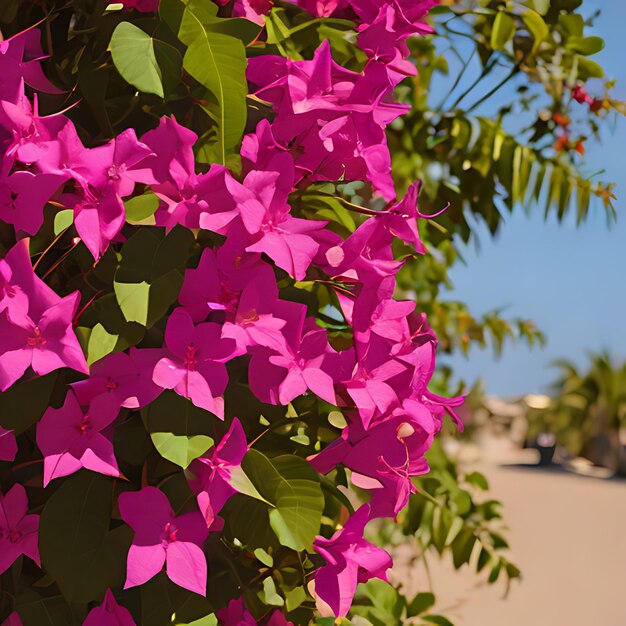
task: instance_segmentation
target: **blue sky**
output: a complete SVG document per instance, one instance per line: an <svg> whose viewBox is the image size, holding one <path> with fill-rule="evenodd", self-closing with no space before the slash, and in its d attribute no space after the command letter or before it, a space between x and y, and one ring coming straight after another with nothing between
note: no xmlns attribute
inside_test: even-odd
<svg viewBox="0 0 626 626"><path fill-rule="evenodd" d="M449 297L467 302L474 313L479 314L497 307L505 307L505 316L533 318L549 339L546 347L529 349L523 345L508 346L498 361L489 350L472 349L468 358L459 356L446 360L453 366L457 376L470 383L478 378L484 378L488 392L505 395L545 391L557 373L549 364L559 358L567 358L583 365L588 351L609 350L617 360L626 360L626 191L624 147L626 143L626 120L621 119L599 146L588 142L587 163L591 170L605 170L602 180L617 181L617 200L618 223L609 229L601 209L579 228L572 221L558 225L554 219L544 221L540 211L528 218L521 209L509 216L498 238L492 239L485 228L478 227L479 250L472 242L462 250L467 264L455 267L451 274L455 287ZM606 40L606 48L593 58L602 63L610 77L618 79L615 95L626 100L626 48L624 42L624 26L626 22L626 0L585 0L585 6L602 9L602 16L596 21L595 32Z"/></svg>

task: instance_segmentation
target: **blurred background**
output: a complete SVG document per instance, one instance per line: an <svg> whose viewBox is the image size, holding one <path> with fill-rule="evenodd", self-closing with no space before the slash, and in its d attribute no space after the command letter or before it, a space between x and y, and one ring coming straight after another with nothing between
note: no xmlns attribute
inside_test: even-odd
<svg viewBox="0 0 626 626"><path fill-rule="evenodd" d="M404 524L420 538L397 546L394 575L409 595L429 589L436 593L437 611L458 626L573 626L626 624L626 334L625 330L626 210L626 129L622 99L626 98L625 2L621 0L531 0L520 2L466 0L445 5L474 11L466 23L444 11L436 17L435 51L445 59L433 74L422 78L432 114L424 143L434 156L414 167L425 179L423 199L430 213L444 197L454 210L462 203L464 218L443 218L444 236L429 228L426 233L440 254L440 264L421 274L440 284L428 311L444 346L442 390L470 389L463 415L467 432L445 438L441 456L431 455L433 474L417 486L434 497L433 511L415 503ZM498 168L507 145L511 145L513 175ZM549 36L526 9L539 13L550 31ZM473 494L467 512L457 489ZM463 140L465 121L472 124L471 139ZM544 38L556 42L552 48L536 43ZM592 184L591 201L580 190ZM563 176L553 173L561 165L567 169ZM572 61L567 51L582 54ZM418 303L428 298L418 290ZM524 28L532 35L524 42Z"/></svg>

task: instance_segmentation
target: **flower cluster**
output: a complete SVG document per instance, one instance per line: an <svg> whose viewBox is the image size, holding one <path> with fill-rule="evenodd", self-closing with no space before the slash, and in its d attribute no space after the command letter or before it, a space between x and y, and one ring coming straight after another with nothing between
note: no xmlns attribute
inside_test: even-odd
<svg viewBox="0 0 626 626"><path fill-rule="evenodd" d="M43 458L42 487L82 469L123 479L112 438L124 415L148 407L168 389L220 420L228 419L227 395L234 363L245 365L249 389L262 404L286 406L306 393L343 412L347 421L338 439L308 459L320 474L347 467L353 484L369 492L369 499L329 538L319 535L313 544L318 561L313 592L321 615L346 616L359 581L385 577L392 559L364 538L365 525L374 518L395 517L415 490L410 478L429 471L424 455L442 426L443 417L463 401L439 397L427 389L435 367L436 337L413 302L394 299L396 275L403 263L393 251L397 240L423 255L426 251L418 233L417 182L397 201L384 129L408 108L394 101L394 87L413 70L405 38L429 31L423 19L436 0L293 0L312 15L349 17L358 24L358 43L369 59L361 72L348 71L334 61L327 42L307 61L262 54L248 60L248 79L252 95L270 105L273 113L243 139L241 176L216 163L200 171L193 156L197 135L172 117L162 117L158 126L138 138L132 128L96 147L86 147L68 115L39 116L37 98L28 98L26 89L50 93L58 91L43 75L38 29L28 30L2 43L0 97L0 139L3 154L0 205L0 220L13 228L16 242L0 262L0 390L5 391L60 369L73 370L60 405L48 407L36 426L36 444ZM189 263L175 304L161 324L162 338L119 349L88 365L76 332L82 313L95 301L78 290L61 297L39 276L31 262L30 239L41 234L46 205L70 211L77 236L97 265L110 250L118 250L135 227L126 224L125 202L139 191L156 196L155 225L168 231L179 227L211 233L211 245L204 245L196 265ZM178 515L163 491L142 481L141 490L123 488L117 500L120 518L135 534L128 552L125 588L142 585L164 570L172 583L203 596L207 591L207 563L204 546L210 533L220 533L225 525L219 513L247 479L240 468L249 448L246 420L234 418L222 438L192 460L186 477L197 504ZM293 198L321 183L367 181L383 209L362 209L368 217L345 239L322 220L307 219L293 209ZM0 574L23 553L39 565L37 542L38 515L28 514L26 490L17 482L0 499ZM297 286L305 281L328 283L336 314L351 331L350 345L338 349L304 303L288 297L283 285ZM131 615L108 590L102 605L91 610L84 624L133 624ZM264 0L235 0L233 13L261 24L272 3ZM216 614L224 625L258 623L239 598ZM18 450L13 432L0 427L0 459L12 461ZM153 11L155 1L123 2L128 10ZM281 610L263 617L263 624L288 624Z"/></svg>

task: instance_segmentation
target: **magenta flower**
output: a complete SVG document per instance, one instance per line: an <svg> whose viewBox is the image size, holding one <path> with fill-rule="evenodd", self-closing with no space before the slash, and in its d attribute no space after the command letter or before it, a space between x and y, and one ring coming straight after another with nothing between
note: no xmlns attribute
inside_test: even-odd
<svg viewBox="0 0 626 626"><path fill-rule="evenodd" d="M140 12L144 12L144 13L157 11L159 4L159 0L123 0L121 2L126 9L134 9Z"/></svg>
<svg viewBox="0 0 626 626"><path fill-rule="evenodd" d="M19 89L22 81L38 91L54 94L59 94L63 92L53 85L46 77L41 67L41 61L46 58L41 47L41 31L36 28L30 28L0 42L0 74L2 78L0 85L0 99L14 102L15 90Z"/></svg>
<svg viewBox="0 0 626 626"><path fill-rule="evenodd" d="M289 167L293 172L293 162L285 153L282 160L284 164L280 174L278 171L251 171L246 177L242 186L232 188L233 196L237 202L243 223L248 233L253 236L251 245L247 246L246 251L267 254L277 265L298 280L303 280L310 264L320 246L309 233L313 233L323 228L326 222L293 218L290 214L290 207L287 201L293 180Z"/></svg>
<svg viewBox="0 0 626 626"><path fill-rule="evenodd" d="M408 366L390 357L389 348L386 344L375 336L371 343L363 349L363 354L359 354L351 377L344 384L346 389L361 417L364 427L368 428L374 417L382 416L389 410L400 404L398 393L403 387L394 384L392 379L406 373Z"/></svg>
<svg viewBox="0 0 626 626"><path fill-rule="evenodd" d="M193 461L190 470L194 477L190 482L191 489L196 494L198 505L206 521L207 527L211 527L217 515L230 497L236 493L236 489L230 484L233 473L240 469L242 461L248 450L245 433L239 420L235 418L231 426L219 443L201 457Z"/></svg>
<svg viewBox="0 0 626 626"><path fill-rule="evenodd" d="M230 600L227 606L219 610L216 614L220 622L221 626L257 626L257 621L247 609L242 598L239 598Z"/></svg>
<svg viewBox="0 0 626 626"><path fill-rule="evenodd" d="M17 442L12 430L7 430L0 426L0 461L8 461L10 462L14 460L18 449Z"/></svg>
<svg viewBox="0 0 626 626"><path fill-rule="evenodd" d="M213 164L207 173L196 175L193 147L198 135L178 124L174 118L162 117L157 128L144 134L140 140L153 151L154 156L148 157L142 166L150 168L157 183L150 186L162 203L155 215L157 225L171 228L177 224L181 224L189 228L203 228L226 235L225 229L238 214L238 210L229 190L229 185L238 185L225 167Z"/></svg>
<svg viewBox="0 0 626 626"><path fill-rule="evenodd" d="M363 538L363 532L369 520L369 505L363 505L350 517L343 529L336 531L330 539L318 536L314 543L314 548L326 561L326 565L319 569L315 575L315 591L317 608L323 616L333 615L337 617L344 617L350 609L358 582L366 582L374 577L387 581L387 571L392 565L392 559L386 551L373 545Z"/></svg>
<svg viewBox="0 0 626 626"><path fill-rule="evenodd" d="M35 174L25 171L18 171L9 176L0 180L0 220L14 226L16 232L21 232L33 235L37 233L43 224L43 212L45 204L66 180L66 176L54 174Z"/></svg>
<svg viewBox="0 0 626 626"><path fill-rule="evenodd" d="M66 396L63 406L58 409L48 408L37 425L36 438L37 444L44 458L43 487L47 486L49 482L55 478L69 475L83 468L106 475L118 477L120 474L114 454L112 441L101 433L117 418L117 412L102 404L90 406L85 412L80 406L74 393L70 391Z"/></svg>
<svg viewBox="0 0 626 626"><path fill-rule="evenodd" d="M243 17L255 23L260 26L264 26L265 23L264 16L268 14L273 6L273 0L235 0L233 7L233 16Z"/></svg>
<svg viewBox="0 0 626 626"><path fill-rule="evenodd" d="M72 320L77 308L80 295L75 293L62 299L36 319L26 316L19 320L13 321L5 310L0 316L0 389L4 391L16 382L30 366L39 375L44 375L52 371L65 367L84 373L89 373L84 355L72 328Z"/></svg>
<svg viewBox="0 0 626 626"><path fill-rule="evenodd" d="M385 227L393 236L397 237L406 243L413 246L416 251L421 254L426 254L426 249L420 238L417 226L417 217L426 217L417 210L417 199L421 184L419 181L412 184L402 200L381 213L376 219L381 221Z"/></svg>
<svg viewBox="0 0 626 626"><path fill-rule="evenodd" d="M285 312L293 307L294 303L278 300L276 296L278 292L275 280L264 276L261 280L248 283L241 293L234 319L225 323L222 328L222 337L233 339L236 343L238 353L245 353L251 346L265 346L281 351L285 349L285 340L282 330L286 326Z"/></svg>
<svg viewBox="0 0 626 626"><path fill-rule="evenodd" d="M165 564L167 576L176 584L202 596L206 596L207 565L202 546L208 534L208 530L202 515L196 511L176 517L165 494L155 487L147 487L139 491L122 493L118 500L121 517L135 533L127 558L127 576L124 589L144 584L160 572Z"/></svg>
<svg viewBox="0 0 626 626"><path fill-rule="evenodd" d="M390 173L391 162L385 134L385 127L408 109L392 101L391 92L395 85L381 64L368 64L361 73L350 72L333 62L327 40L316 52L312 61L294 61L266 55L249 59L248 76L250 82L261 87L255 95L273 104L276 116L272 126L273 136L279 145L290 150L300 177L313 181L368 180L384 198L390 200L396 197Z"/></svg>
<svg viewBox="0 0 626 626"><path fill-rule="evenodd" d="M23 623L18 613L15 611L8 616L6 620L3 621L1 626L23 626Z"/></svg>
<svg viewBox="0 0 626 626"><path fill-rule="evenodd" d="M89 378L71 384L79 403L84 406L90 405L95 406L101 403L110 407L111 412L117 413L123 407L134 409L141 408L149 404L161 394L162 389L155 384L152 379L152 373L157 362L162 356L162 351L157 349L139 349L132 347L128 353L118 353L110 354L91 365Z"/></svg>
<svg viewBox="0 0 626 626"><path fill-rule="evenodd" d="M23 554L32 560L41 567L38 546L39 515L27 514L28 508L28 501L25 489L21 484L17 483L4 495L0 494L0 574L4 573L19 556Z"/></svg>
<svg viewBox="0 0 626 626"><path fill-rule="evenodd" d="M261 260L258 254L247 253L238 246L234 245L235 238L229 236L227 242L216 251L205 248L196 269L186 269L183 285L179 294L178 301L189 313L195 323L204 321L212 312L223 311L226 320L234 321L241 293L248 284L261 284L260 290L264 295L265 300L275 302L278 296L278 290L274 273L270 265Z"/></svg>
<svg viewBox="0 0 626 626"><path fill-rule="evenodd" d="M83 626L136 626L129 611L117 603L113 594L110 589L107 589L103 602L101 605L92 609L83 623Z"/></svg>
<svg viewBox="0 0 626 626"><path fill-rule="evenodd" d="M257 397L264 402L286 405L294 399L310 390L318 396L331 404L336 404L333 377L323 369L327 357L331 351L325 330L319 329L310 331L294 341L286 341L284 350L279 355L268 350L255 350L250 363L249 376L251 388Z"/></svg>
<svg viewBox="0 0 626 626"><path fill-rule="evenodd" d="M12 271L11 280L20 286L29 298L28 315L22 311L17 314L6 310L0 313L0 390L5 390L20 378L30 365L39 376L63 367L68 367L84 373L89 371L83 352L73 331L73 318L78 306L80 294L76 292L64 298L60 298L34 274L28 255L28 240L21 240L4 258Z"/></svg>
<svg viewBox="0 0 626 626"><path fill-rule="evenodd" d="M138 140L133 129L128 129L106 144L92 149L85 149L79 152L78 157L72 165L72 170L89 183L92 188L104 189L110 184L121 198L132 194L136 183L153 184L157 182L154 177L150 168L146 166L148 156L155 155L150 148Z"/></svg>
<svg viewBox="0 0 626 626"><path fill-rule="evenodd" d="M222 396L228 382L228 376L224 363L231 358L235 350L235 341L221 338L221 327L217 324L208 322L195 326L189 314L183 308L177 308L169 317L165 333L166 355L157 362L153 372L153 381L162 389L172 389L182 396L191 400L195 405L212 413L223 419L224 415L224 402Z"/></svg>
<svg viewBox="0 0 626 626"><path fill-rule="evenodd" d="M125 212L123 203L112 184L101 190L94 188L87 189L78 194L61 195L61 200L66 206L74 210L74 224L79 235L96 261L105 253L110 243L120 233L125 221Z"/></svg>
<svg viewBox="0 0 626 626"><path fill-rule="evenodd" d="M28 296L20 286L13 281L13 270L6 257L5 259L0 260L0 312L7 310L10 317L14 319L20 319L28 314L29 302ZM11 258L12 252L10 251L7 257ZM26 262L30 265L29 258ZM19 250L20 246L15 247Z"/></svg>

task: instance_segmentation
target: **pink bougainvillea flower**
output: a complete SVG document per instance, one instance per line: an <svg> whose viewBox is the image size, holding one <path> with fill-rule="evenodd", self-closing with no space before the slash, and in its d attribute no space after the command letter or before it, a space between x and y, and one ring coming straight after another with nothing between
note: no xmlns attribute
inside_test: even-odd
<svg viewBox="0 0 626 626"><path fill-rule="evenodd" d="M46 58L41 47L41 31L37 28L30 28L0 42L0 99L12 101L20 86L22 80L36 90L52 94L59 94L63 92L53 85L46 77L41 67L41 61Z"/></svg>
<svg viewBox="0 0 626 626"><path fill-rule="evenodd" d="M17 483L4 495L0 494L0 574L4 573L22 553L40 566L40 560L38 546L39 515L28 514L28 501L25 489L21 484Z"/></svg>
<svg viewBox="0 0 626 626"><path fill-rule="evenodd" d="M121 2L126 9L134 9L140 12L153 12L158 10L159 4L159 0L122 0Z"/></svg>
<svg viewBox="0 0 626 626"><path fill-rule="evenodd" d="M15 436L12 430L7 430L0 426L0 461L14 461L18 448Z"/></svg>
<svg viewBox="0 0 626 626"><path fill-rule="evenodd" d="M20 286L28 297L28 313L14 314L6 310L0 313L0 389L4 391L20 378L30 366L40 377L59 368L67 367L86 374L89 370L82 350L72 327L72 322L81 295L77 292L63 298L58 297L33 271L28 253L28 240L22 240L11 249L5 258L12 272L12 281Z"/></svg>
<svg viewBox="0 0 626 626"><path fill-rule="evenodd" d="M349 518L343 529L336 531L330 539L318 536L314 543L314 548L326 560L326 564L315 573L315 591L317 608L323 616L333 615L340 618L348 614L358 584L376 577L387 582L387 571L392 565L392 559L386 551L373 545L362 537L369 519L370 511L369 505L363 505Z"/></svg>
<svg viewBox="0 0 626 626"><path fill-rule="evenodd" d="M162 390L152 380L152 373L157 362L162 356L162 351L158 349L139 349L132 347L128 353L117 353L108 355L91 365L89 378L71 384L80 404L84 406L103 404L110 406L112 412L116 413L123 407L134 409L141 408L149 404L161 394Z"/></svg>
<svg viewBox="0 0 626 626"><path fill-rule="evenodd" d="M301 338L286 342L284 351L278 354L268 350L255 350L250 363L249 376L251 388L257 397L265 403L286 405L298 396L303 394L309 390L331 404L336 404L333 377L323 369L327 355L331 352L325 329L319 329L307 331Z"/></svg>
<svg viewBox="0 0 626 626"><path fill-rule="evenodd" d="M0 314L0 390L5 390L18 380L30 366L40 376L60 368L67 367L83 373L88 373L88 367L83 353L72 327L72 321L78 306L80 294L77 292L63 298L56 298L59 300L39 316L31 314L31 310L37 311L37 307L29 299L29 314L20 318L10 317L7 309Z"/></svg>
<svg viewBox="0 0 626 626"><path fill-rule="evenodd" d="M154 178L160 183L169 182L176 186L181 186L184 181L195 172L195 162L193 148L198 136L191 130L179 124L174 117L164 116L160 118L158 127L145 133L141 138L142 143L150 148L154 155L147 159L145 165L152 169Z"/></svg>
<svg viewBox="0 0 626 626"><path fill-rule="evenodd" d="M16 103L0 99L0 125L7 131L11 138L6 141L5 149L3 174L7 175L16 158L23 163L30 165L46 154L47 149L53 147L53 152L59 152L60 146L51 140L63 137L66 125L72 126L67 117L61 114L55 114L48 116L40 116L38 112L38 103L36 97L33 105L24 94L22 82L21 94ZM63 174L59 171L50 173ZM37 171L44 171L38 167Z"/></svg>
<svg viewBox="0 0 626 626"><path fill-rule="evenodd" d="M194 477L190 482L191 489L196 495L198 504L208 527L212 525L217 515L230 497L236 493L236 489L231 485L233 474L239 471L244 457L248 450L245 433L239 420L235 418L231 426L219 443L191 464L190 470Z"/></svg>
<svg viewBox="0 0 626 626"><path fill-rule="evenodd" d="M270 616L270 617L265 624L265 626L295 626L292 622L287 620L283 612L277 609Z"/></svg>
<svg viewBox="0 0 626 626"><path fill-rule="evenodd" d="M219 610L216 614L221 626L257 626L257 621L247 609L242 598L239 598L230 600L227 606Z"/></svg>
<svg viewBox="0 0 626 626"><path fill-rule="evenodd" d="M117 603L113 594L108 588L104 597L103 603L99 606L92 609L83 623L83 626L136 626L135 622L128 610Z"/></svg>
<svg viewBox="0 0 626 626"><path fill-rule="evenodd" d="M349 425L345 427L340 438L309 460L318 471L325 474L341 463L353 471L376 479L380 473L390 467L395 468L405 467L410 475L424 474L428 467L423 455L429 448L436 430L436 425L428 408L422 405L419 415L413 406L413 413L417 418L400 409L391 417L366 430L358 419L351 419Z"/></svg>
<svg viewBox="0 0 626 626"><path fill-rule="evenodd" d="M92 149L85 149L81 151L72 166L72 170L80 175L81 179L87 180L92 188L103 189L108 185L112 185L118 196L125 197L132 194L136 183L153 184L157 182L154 177L151 169L146 167L147 157L154 155L151 148L138 141L134 129L128 129L106 144Z"/></svg>
<svg viewBox="0 0 626 626"><path fill-rule="evenodd" d="M195 323L204 321L212 312L223 311L225 320L234 321L241 293L248 284L262 285L260 289L266 301L276 302L278 295L275 276L271 266L260 259L260 255L246 252L231 245L234 240L230 236L226 243L215 251L208 248L204 249L197 268L186 270L184 282L178 297L179 303L188 311Z"/></svg>
<svg viewBox="0 0 626 626"><path fill-rule="evenodd" d="M316 52L312 60L296 61L265 55L249 59L248 76L251 83L259 86L256 96L273 104L276 115L272 127L273 136L279 145L290 150L300 175L310 181L368 180L385 199L390 200L396 197L390 173L390 158L385 135L386 126L407 110L406 106L394 103L391 96L394 84L382 64L368 64L361 73L351 72L333 62L329 45L326 40Z"/></svg>
<svg viewBox="0 0 626 626"><path fill-rule="evenodd" d="M73 318L78 305L80 294L76 292L64 298L60 297L35 274L30 260L28 239L23 239L14 246L0 263L0 363L0 389L5 390L21 377L30 365L37 374L42 375L63 367L68 367L87 374L88 368L84 355L73 330Z"/></svg>
<svg viewBox="0 0 626 626"><path fill-rule="evenodd" d="M251 346L265 346L281 351L285 349L285 340L282 330L285 326L284 312L290 309L293 303L276 299L277 291L275 279L265 278L261 281L247 284L241 293L234 319L225 323L222 328L222 337L232 338L236 342L238 353L245 353Z"/></svg>
<svg viewBox="0 0 626 626"><path fill-rule="evenodd" d="M74 211L74 223L78 234L96 261L100 259L107 249L110 243L119 233L125 222L125 215L124 204L112 185L108 185L102 189L90 188L76 194L63 194L60 199L63 204Z"/></svg>
<svg viewBox="0 0 626 626"><path fill-rule="evenodd" d="M233 16L243 17L261 26L265 24L264 16L268 14L273 6L273 0L235 0L233 7Z"/></svg>
<svg viewBox="0 0 626 626"><path fill-rule="evenodd" d="M397 386L393 384L392 379L407 372L408 366L392 358L389 352L390 348L384 341L374 335L371 342L359 353L350 379L344 382L344 386L358 410L365 428L368 428L374 417L383 415L390 409L400 404Z"/></svg>
<svg viewBox="0 0 626 626"><path fill-rule="evenodd" d="M416 251L421 254L426 254L426 249L420 238L417 226L417 217L426 217L417 211L417 199L421 183L416 181L409 188L403 199L399 202L390 207L387 211L382 212L376 219L381 221L387 230L393 235L399 238L408 244L413 246Z"/></svg>
<svg viewBox="0 0 626 626"><path fill-rule="evenodd" d="M48 408L37 425L36 440L44 459L43 487L47 486L49 482L55 478L69 475L83 468L106 475L118 477L120 474L114 454L112 442L102 432L117 418L117 412L102 404L90 406L85 412L71 390L66 396L63 406L58 409Z"/></svg>
<svg viewBox="0 0 626 626"><path fill-rule="evenodd" d="M312 14L320 18L329 17L334 14L338 10L344 9L349 5L348 0L288 0L289 2L298 6Z"/></svg>
<svg viewBox="0 0 626 626"><path fill-rule="evenodd" d="M440 0L353 0L350 5L365 25L372 24L377 18L381 12L385 12L389 8L393 9L397 33L407 35L432 33L432 28L423 22L429 10L438 4Z"/></svg>
<svg viewBox="0 0 626 626"><path fill-rule="evenodd" d="M10 318L15 319L20 319L28 314L29 302L28 297L21 287L13 282L13 270L6 258L0 261L0 312L7 310ZM10 251L7 256L11 255ZM26 261L30 264L30 260Z"/></svg>
<svg viewBox="0 0 626 626"><path fill-rule="evenodd" d="M202 515L196 511L176 517L165 494L155 487L147 487L139 491L122 493L118 500L121 517L135 533L127 558L127 576L124 589L144 584L160 572L165 564L167 576L176 584L202 596L206 596L207 565L202 546L208 534L208 529Z"/></svg>
<svg viewBox="0 0 626 626"><path fill-rule="evenodd" d="M209 322L195 326L191 317L184 308L177 308L169 317L165 333L166 356L158 361L153 372L153 381L161 388L172 389L182 396L190 399L195 405L212 413L223 419L224 415L224 402L222 396L228 382L228 376L224 362L230 359L235 351L235 342L229 339L222 339L220 325Z"/></svg>
<svg viewBox="0 0 626 626"><path fill-rule="evenodd" d="M253 236L252 243L245 249L250 252L265 253L281 268L298 280L303 280L310 264L318 249L319 245L310 234L323 228L328 222L324 222L294 218L290 214L290 207L287 201L294 177L289 172L289 167L293 173L293 162L289 156L283 153L281 161L285 164L280 171L250 171L241 186L232 189L233 195L237 203L243 223L248 233Z"/></svg>
<svg viewBox="0 0 626 626"><path fill-rule="evenodd" d="M6 620L3 621L1 626L23 626L23 623L18 613L15 611L8 616Z"/></svg>
<svg viewBox="0 0 626 626"><path fill-rule="evenodd" d="M51 174L35 174L25 171L19 171L6 178L0 179L0 220L13 225L16 231L33 235L37 233L43 224L43 210L46 203L67 179L65 175Z"/></svg>

